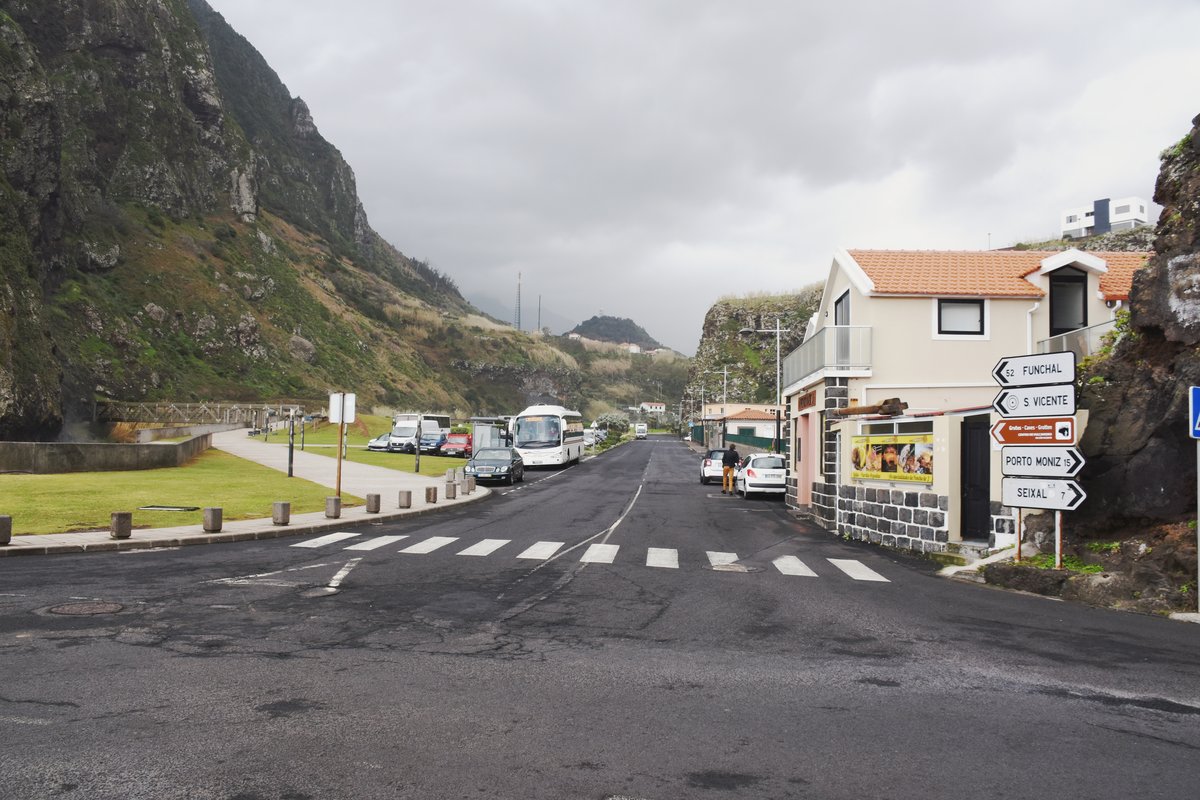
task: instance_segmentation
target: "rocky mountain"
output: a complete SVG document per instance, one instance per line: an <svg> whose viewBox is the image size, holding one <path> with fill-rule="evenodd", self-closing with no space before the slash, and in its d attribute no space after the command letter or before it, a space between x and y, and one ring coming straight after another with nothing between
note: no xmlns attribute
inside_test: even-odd
<svg viewBox="0 0 1200 800"><path fill-rule="evenodd" d="M105 400L305 400L319 402L331 388L357 391L361 408L419 406L461 414L510 412L534 397L584 405L587 370L550 340L520 334L475 312L449 277L387 244L372 229L357 194L354 173L334 146L323 138L304 101L293 95L256 50L202 0L0 0L0 439L45 439L61 435L65 421L89 416L94 403Z"/></svg>
<svg viewBox="0 0 1200 800"><path fill-rule="evenodd" d="M723 298L713 305L706 314L700 340L689 377L686 390L698 403L702 394L708 402L720 401L723 395L731 402L772 403L776 387L776 319L782 332L779 337L780 358L784 357L802 343L806 324L820 303L822 286L816 283L793 294L775 295L758 295L740 298ZM757 332L771 329L771 333L740 334L746 327Z"/></svg>
<svg viewBox="0 0 1200 800"><path fill-rule="evenodd" d="M662 348L662 345L655 340L639 325L630 319L606 316L594 316L576 326L570 332L594 340L618 344L627 343L639 345L643 350Z"/></svg>

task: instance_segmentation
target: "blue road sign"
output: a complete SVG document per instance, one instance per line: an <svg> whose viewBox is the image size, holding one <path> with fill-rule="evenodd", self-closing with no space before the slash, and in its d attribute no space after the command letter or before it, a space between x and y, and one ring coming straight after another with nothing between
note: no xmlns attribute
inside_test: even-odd
<svg viewBox="0 0 1200 800"><path fill-rule="evenodd" d="M1189 397L1189 413L1190 437L1196 439L1200 439L1200 386L1191 386Z"/></svg>

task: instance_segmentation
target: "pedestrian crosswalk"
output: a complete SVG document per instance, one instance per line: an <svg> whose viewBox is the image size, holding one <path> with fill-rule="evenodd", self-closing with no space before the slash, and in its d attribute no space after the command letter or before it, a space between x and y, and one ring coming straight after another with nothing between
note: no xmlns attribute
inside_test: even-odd
<svg viewBox="0 0 1200 800"><path fill-rule="evenodd" d="M888 579L859 561L852 559L827 558L821 560L833 568L821 573L795 555L781 555L769 562L776 572L789 576L815 578L821 575L843 575L857 581L889 583ZM348 551L372 551L403 542L408 536L374 536L347 544L350 539L360 539L360 534L349 532L336 532L293 544L292 547L315 549L337 545ZM499 554L503 558L505 548L512 544L512 540L487 538L471 543L462 549L451 548L456 556L484 558ZM577 558L580 563L614 564L622 550L634 549L627 546L604 543L590 543ZM510 558L545 561L557 556L566 556L577 548L563 549L565 542L538 541ZM458 537L434 536L412 542L395 552L405 555L428 555L461 541ZM676 548L648 547L645 551L644 566L661 569L680 569L680 552ZM736 552L704 551L704 557L710 567L724 571L750 571Z"/></svg>

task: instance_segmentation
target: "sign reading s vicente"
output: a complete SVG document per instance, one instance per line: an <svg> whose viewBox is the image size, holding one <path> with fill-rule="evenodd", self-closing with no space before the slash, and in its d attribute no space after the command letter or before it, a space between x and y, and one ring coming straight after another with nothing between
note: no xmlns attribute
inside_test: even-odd
<svg viewBox="0 0 1200 800"><path fill-rule="evenodd" d="M896 435L852 436L851 478L861 480L877 480L933 483L933 434L900 434Z"/></svg>

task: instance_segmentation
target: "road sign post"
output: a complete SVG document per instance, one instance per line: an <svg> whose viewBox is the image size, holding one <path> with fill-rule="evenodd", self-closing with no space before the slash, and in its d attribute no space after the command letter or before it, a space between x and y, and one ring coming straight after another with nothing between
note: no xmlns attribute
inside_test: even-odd
<svg viewBox="0 0 1200 800"><path fill-rule="evenodd" d="M1190 437L1197 440L1197 581L1196 585L1197 603L1197 610L1200 614L1200 386L1191 386L1189 392L1189 433Z"/></svg>
<svg viewBox="0 0 1200 800"><path fill-rule="evenodd" d="M1075 353L1068 351L1004 357L995 365L992 375L1001 388L991 407L1002 419L991 428L992 439L1002 446L1002 492L1004 505L1017 509L1017 545L1015 561L1021 561L1021 512L1025 507L1055 511L1055 567L1062 568L1062 537L1061 510L1075 510L1087 496L1073 479L1085 463L1082 454L1072 446L1076 441Z"/></svg>

